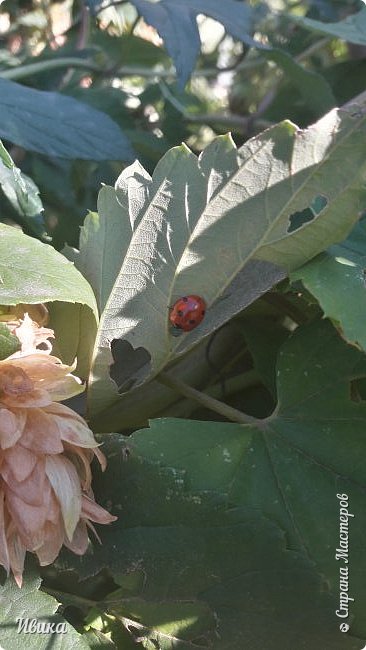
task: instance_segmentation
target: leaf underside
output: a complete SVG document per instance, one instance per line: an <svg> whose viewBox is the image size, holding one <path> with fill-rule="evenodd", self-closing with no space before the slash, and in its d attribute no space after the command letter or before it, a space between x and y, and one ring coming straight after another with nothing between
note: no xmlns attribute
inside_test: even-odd
<svg viewBox="0 0 366 650"><path fill-rule="evenodd" d="M151 179L140 170L123 172L114 193L109 187L109 201L121 203L120 219L125 221L132 234L127 248L124 241L124 257L102 317L94 355L89 408L92 417L110 408L118 399L116 387L108 375L111 364L123 364L124 383L118 386L120 394L152 379L165 367L218 328L286 276L288 272L299 267L331 244L344 238L358 218L365 196L363 185L365 172L364 148L366 129L364 109L346 111L332 111L314 125L303 131L288 122L281 123L249 141L238 151L228 136L219 137L197 158L184 146L172 149L160 161ZM168 318L169 309L180 296L196 293L204 298L208 307L204 321L196 329L179 337L173 337ZM110 346L114 339L122 340L135 350L145 349L148 362L143 365L131 362L131 367L121 358L112 357ZM100 211L99 216L101 224L107 215ZM347 157L347 167L338 163ZM305 211L311 217L301 218Z"/></svg>

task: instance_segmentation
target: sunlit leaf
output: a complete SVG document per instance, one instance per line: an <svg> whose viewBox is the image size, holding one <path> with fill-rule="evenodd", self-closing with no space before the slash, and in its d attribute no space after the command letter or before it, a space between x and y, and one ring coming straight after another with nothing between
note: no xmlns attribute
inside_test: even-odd
<svg viewBox="0 0 366 650"><path fill-rule="evenodd" d="M198 159L185 147L175 148L165 155L154 172L149 190L149 199L143 209L101 320L90 395L91 415L109 408L118 398L114 384L109 377L111 363L118 378L118 389L122 393L154 377L168 364L187 351L286 276L287 272L300 266L332 243L343 239L355 221L364 201L365 158L364 154L366 123L363 112L333 111L303 132L288 121L278 125L249 141L237 151L231 141L224 137L213 142ZM169 309L179 297L193 293L203 297L208 307L204 321L190 333L174 338L168 317ZM112 341L120 341L113 355L110 350ZM346 157L347 165L339 165L339 159Z"/></svg>

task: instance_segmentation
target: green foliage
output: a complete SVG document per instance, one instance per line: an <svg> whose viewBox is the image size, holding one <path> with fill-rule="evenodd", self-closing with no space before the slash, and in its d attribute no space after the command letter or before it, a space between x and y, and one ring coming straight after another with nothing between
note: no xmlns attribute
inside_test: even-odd
<svg viewBox="0 0 366 650"><path fill-rule="evenodd" d="M337 493L347 493L353 518L350 523L352 539L349 562L359 570L352 576L352 592L358 594L358 602L352 603L352 633L363 638L366 633L363 614L365 561L362 540L366 522L363 496L366 408L349 400L349 380L366 372L364 355L343 343L328 322L316 322L298 329L278 351L277 364L278 405L275 414L254 426L172 419L154 420L149 429L136 432L124 443L117 436L106 443L109 459L108 477L97 482L99 491L121 518L111 529L103 531L103 545L79 561L68 555L58 562L60 567L75 567L84 578L94 571L107 565L120 588L107 598L107 611L120 617L149 648L149 638L157 639L159 648L172 648L176 640L195 642L199 636L216 648L241 648L247 643L256 648L292 648L299 633L307 647L360 647L350 638L339 645L339 632L334 620L339 584L339 566L334 557L339 538L339 519ZM128 455L120 453L125 443ZM266 640L272 631L270 646ZM116 544L120 552L112 553Z"/></svg>
<svg viewBox="0 0 366 650"><path fill-rule="evenodd" d="M19 342L5 327L9 305L46 303L55 337L54 354L70 365L77 356L76 374L87 382L88 423L99 437L109 465L103 475L97 468L93 488L98 502L119 517L113 524L97 528L102 544L93 542L81 558L64 550L52 567L38 567L25 574L22 590L8 577L0 588L0 647L69 648L260 650L360 650L366 642L365 605L365 429L366 425L365 296L365 207L365 102L362 95L356 106L341 107L364 90L366 13L357 3L325 0L308 4L250 3L239 0L136 0L111 4L94 0L68 3L5 0L0 7L0 201L0 240L0 363L19 349ZM198 293L207 301L207 313L199 327L181 335L169 325L169 309L179 296ZM17 616L67 623L67 634L17 634ZM346 494L350 511L348 563L335 557L340 544L340 494ZM339 618L340 567L349 567L349 617ZM72 406L84 415L85 403L78 398ZM339 627L344 621L351 627L345 635Z"/></svg>
<svg viewBox="0 0 366 650"><path fill-rule="evenodd" d="M364 6L359 12L351 15L341 21L334 23L324 23L310 18L298 17L293 17L291 18L307 29L312 30L339 38L351 43L362 45L366 45L366 9Z"/></svg>
<svg viewBox="0 0 366 650"><path fill-rule="evenodd" d="M287 270L298 267L330 243L342 239L356 219L364 197L359 181L364 175L364 144L360 135L365 128L362 114L357 119L346 112L332 112L306 131L300 132L289 122L271 128L237 151L230 139L217 139L197 158L184 147L171 150L163 157L150 180L146 172L129 168L129 174L120 179L120 187L115 192L110 188L104 210L116 211L119 196L124 208L131 204L130 221L133 225L133 235L125 211L121 210L120 220L126 222L131 239L128 247L124 234L123 256L118 276L115 268L108 286L114 285L103 315L98 336L90 395L90 415L95 416L108 409L119 398L108 372L114 359L119 393L124 393L157 375L162 369L228 320L285 276ZM208 315L200 328L180 337L172 338L167 312L176 299L189 293L203 296L209 308ZM310 222L297 224L293 218L306 206L313 206ZM352 158L345 173L338 165L338 159L352 147ZM110 349L111 340L122 338L125 344L113 358ZM150 318L145 318L147 303L151 306ZM251 186L253 174L258 178L255 187ZM106 213L101 219L106 223L109 217ZM215 241L215 257L210 253ZM105 248L100 240L97 249ZM118 252L113 258L117 264Z"/></svg>

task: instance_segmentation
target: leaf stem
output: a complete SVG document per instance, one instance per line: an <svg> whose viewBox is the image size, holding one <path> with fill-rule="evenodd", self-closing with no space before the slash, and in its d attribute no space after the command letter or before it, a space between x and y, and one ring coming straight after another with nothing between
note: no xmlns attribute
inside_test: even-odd
<svg viewBox="0 0 366 650"><path fill-rule="evenodd" d="M155 378L161 383L186 397L195 401L201 405L227 418L228 420L242 424L261 426L262 421L254 417L248 415L204 393L193 388L184 382L163 371Z"/></svg>
<svg viewBox="0 0 366 650"><path fill-rule="evenodd" d="M83 68L96 72L103 72L103 70L97 65L91 62L74 57L61 57L55 59L28 64L11 69L0 71L0 78L13 80L17 79L21 79L30 75L54 69L66 67Z"/></svg>
<svg viewBox="0 0 366 650"><path fill-rule="evenodd" d="M30 75L64 67L69 68L80 68L99 73L105 76L134 76L146 78L156 78L161 79L168 78L174 78L176 74L174 68L166 69L147 68L147 67L131 65L122 66L117 69L110 70L102 68L93 62L75 57L58 57L60 58L51 59L6 69L0 71L0 78L14 80L21 79ZM194 71L192 77L215 77L222 71L217 68L208 68ZM258 66L257 60L249 61L245 66L249 68ZM222 115L225 121L229 116ZM187 119L195 117L186 115ZM244 67L244 62L239 66Z"/></svg>

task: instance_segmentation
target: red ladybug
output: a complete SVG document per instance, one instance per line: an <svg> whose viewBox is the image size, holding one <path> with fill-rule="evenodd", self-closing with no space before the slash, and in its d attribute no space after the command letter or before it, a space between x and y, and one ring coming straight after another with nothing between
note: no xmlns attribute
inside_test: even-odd
<svg viewBox="0 0 366 650"><path fill-rule="evenodd" d="M177 300L171 309L169 317L170 321L175 328L187 332L192 330L201 323L205 315L206 305L204 299L197 295L188 295L190 296L185 296Z"/></svg>

